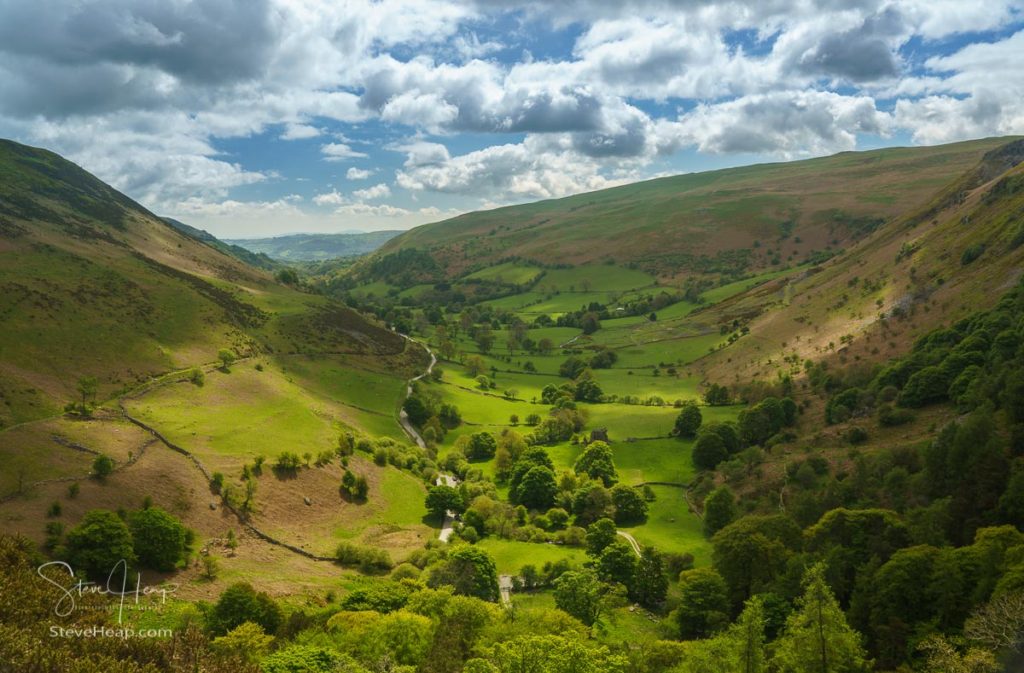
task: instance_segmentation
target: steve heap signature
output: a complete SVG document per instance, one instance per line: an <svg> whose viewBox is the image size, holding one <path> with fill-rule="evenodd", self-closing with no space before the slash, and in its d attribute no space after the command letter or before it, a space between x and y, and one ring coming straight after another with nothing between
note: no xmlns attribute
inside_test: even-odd
<svg viewBox="0 0 1024 673"><path fill-rule="evenodd" d="M126 560L120 560L113 566L105 584L91 582L75 577L72 567L64 561L54 561L43 564L36 570L40 577L61 590L62 594L54 607L55 614L60 617L66 617L74 611L77 599L87 594L105 595L118 597L118 621L120 624L127 597L132 597L132 604L138 605L142 596L151 597L159 597L161 603L166 602L167 596L176 592L179 587L175 582L152 587L141 585L141 573L136 575L134 586L129 587L129 578ZM57 566L65 570L72 581L67 584L63 584L44 573L44 569ZM116 578L120 569L120 581Z"/></svg>

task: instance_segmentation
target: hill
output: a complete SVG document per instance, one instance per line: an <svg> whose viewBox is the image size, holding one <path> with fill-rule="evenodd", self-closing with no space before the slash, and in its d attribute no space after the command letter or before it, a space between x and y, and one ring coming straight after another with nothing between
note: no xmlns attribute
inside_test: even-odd
<svg viewBox="0 0 1024 673"><path fill-rule="evenodd" d="M336 258L364 255L373 252L402 232L397 230L387 230L360 233L316 234L295 234L277 237L252 239L228 239L226 243L243 248L254 253L263 254L275 259L288 262L311 261L319 261Z"/></svg>
<svg viewBox="0 0 1024 673"><path fill-rule="evenodd" d="M266 255L250 251L243 247L223 242L208 232L169 217L163 217L162 219L176 229L195 239L205 243L250 265L265 270L272 271L282 266Z"/></svg>
<svg viewBox="0 0 1024 673"><path fill-rule="evenodd" d="M296 350L366 352L402 351L402 340L331 301L302 293L275 282L268 274L178 230L75 165L50 152L0 140L0 321L5 326L0 333L0 424L9 425L54 414L68 401L77 397L76 382L85 375L98 378L100 400L167 371L215 360L220 349L231 348L237 355Z"/></svg>
<svg viewBox="0 0 1024 673"><path fill-rule="evenodd" d="M511 257L548 265L614 262L619 265L634 265L658 277L700 274L736 275L780 266L787 262L808 260L848 246L888 221L929 202L934 194L1007 139L995 138L933 147L894 148L844 154L787 163L766 164L662 178L564 198L471 213L413 229L382 246L380 255L411 249L426 251L449 278Z"/></svg>

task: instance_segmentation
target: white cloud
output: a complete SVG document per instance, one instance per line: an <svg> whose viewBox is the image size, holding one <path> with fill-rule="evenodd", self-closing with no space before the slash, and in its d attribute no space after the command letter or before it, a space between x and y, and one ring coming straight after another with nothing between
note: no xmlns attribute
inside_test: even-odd
<svg viewBox="0 0 1024 673"><path fill-rule="evenodd" d="M384 183L380 183L371 187L354 191L353 196L360 200L373 200L383 198L391 195L391 191L388 185Z"/></svg>
<svg viewBox="0 0 1024 673"><path fill-rule="evenodd" d="M364 180L372 176L377 171L372 169L362 169L355 167L350 167L346 173L346 178L353 181Z"/></svg>
<svg viewBox="0 0 1024 673"><path fill-rule="evenodd" d="M313 199L313 201L317 206L340 205L347 202L346 198L335 190L330 192L316 195Z"/></svg>
<svg viewBox="0 0 1024 673"><path fill-rule="evenodd" d="M313 138L321 135L320 129L312 126L302 124L288 123L284 132L280 135L280 139L285 140L297 140Z"/></svg>
<svg viewBox="0 0 1024 673"><path fill-rule="evenodd" d="M352 149L349 144L341 143L329 143L321 146L320 150L326 161L341 161L354 158L364 158L369 155Z"/></svg>

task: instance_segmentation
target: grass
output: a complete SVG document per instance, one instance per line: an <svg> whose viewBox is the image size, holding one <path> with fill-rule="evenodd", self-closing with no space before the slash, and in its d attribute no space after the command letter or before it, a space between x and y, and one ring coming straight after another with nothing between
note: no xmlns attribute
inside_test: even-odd
<svg viewBox="0 0 1024 673"><path fill-rule="evenodd" d="M516 285L526 285L532 282L542 273L542 269L536 267L517 264L513 262L490 266L465 276L465 280L479 280Z"/></svg>
<svg viewBox="0 0 1024 673"><path fill-rule="evenodd" d="M491 537L487 537L477 543L478 547L485 550L494 558L499 574L517 575L523 566L529 564L533 565L539 569L547 562L553 562L563 559L568 559L572 564L580 565L587 559L584 549L551 544L522 542Z"/></svg>
<svg viewBox="0 0 1024 673"><path fill-rule="evenodd" d="M654 546L663 552L676 552L693 554L696 565L701 566L710 564L710 543L704 538L700 519L689 513L684 489L670 486L651 486L657 499L650 503L647 522L642 525L626 528L641 544Z"/></svg>

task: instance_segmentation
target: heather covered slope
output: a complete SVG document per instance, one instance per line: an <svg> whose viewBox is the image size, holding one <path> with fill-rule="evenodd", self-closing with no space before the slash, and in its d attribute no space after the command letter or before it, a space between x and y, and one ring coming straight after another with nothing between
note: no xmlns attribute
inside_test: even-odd
<svg viewBox="0 0 1024 673"><path fill-rule="evenodd" d="M802 260L827 250L845 247L867 235L883 223L930 202L936 193L989 151L1009 141L1004 137L932 147L897 148L860 152L846 152L834 156L780 164L766 164L657 179L560 199L470 213L445 221L419 227L390 241L380 250L381 255L415 247L428 252L450 277L512 256L547 264L566 262L569 257L573 264L612 260L619 264L633 263L658 276L698 273L733 273L777 266L784 260Z"/></svg>
<svg viewBox="0 0 1024 673"><path fill-rule="evenodd" d="M166 371L215 360L219 350L226 347L241 355L257 352L398 352L403 346L400 339L334 303L279 285L267 274L182 233L78 167L50 152L7 141L0 142L0 343L0 426L55 414L75 393L76 382L83 376L96 376L100 399Z"/></svg>

